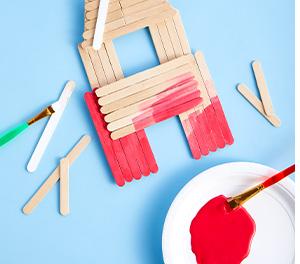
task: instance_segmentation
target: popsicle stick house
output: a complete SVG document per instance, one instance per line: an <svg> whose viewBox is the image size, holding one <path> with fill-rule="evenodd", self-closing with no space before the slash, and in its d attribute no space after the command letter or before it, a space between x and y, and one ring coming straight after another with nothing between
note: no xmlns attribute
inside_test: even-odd
<svg viewBox="0 0 300 264"><path fill-rule="evenodd" d="M232 144L234 140L227 122L212 79L202 53L198 52L192 54L179 13L166 0L110 0L104 35L104 42L100 50L96 51L92 47L94 33L99 5L102 0L85 0L85 15L83 41L78 47L91 87L93 91L85 94L85 99L104 151L116 182L120 186L131 181L158 171L158 167L144 130L145 126L178 114L192 154L195 159L199 159L218 149ZM126 78L125 79L114 47L113 39L137 30L148 27L149 28L158 57L161 65ZM162 93L161 86L176 87L182 76L195 81L198 94L197 104L189 104L188 108L173 108L164 111L170 114L164 117L160 115L153 122L153 116L147 119L150 122L139 122L145 125L137 126L131 122L134 109L140 109L149 114L147 107L141 108L138 104L139 100L145 103L150 96L150 107L156 106L155 99ZM194 90L189 91L195 97L179 97L178 102L187 103L184 99L196 102ZM169 101L165 100L161 107L168 107ZM149 112L153 114L153 109Z"/></svg>

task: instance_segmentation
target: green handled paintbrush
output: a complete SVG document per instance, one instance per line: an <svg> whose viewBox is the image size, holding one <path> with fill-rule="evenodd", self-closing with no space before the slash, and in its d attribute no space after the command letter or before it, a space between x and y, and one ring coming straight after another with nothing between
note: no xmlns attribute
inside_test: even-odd
<svg viewBox="0 0 300 264"><path fill-rule="evenodd" d="M26 122L21 123L15 127L7 131L2 134L0 134L0 147L1 147L13 139L24 131L30 126L36 122L44 118L44 117L51 116L54 112L55 114L55 108L57 108L56 102L46 108L34 117Z"/></svg>

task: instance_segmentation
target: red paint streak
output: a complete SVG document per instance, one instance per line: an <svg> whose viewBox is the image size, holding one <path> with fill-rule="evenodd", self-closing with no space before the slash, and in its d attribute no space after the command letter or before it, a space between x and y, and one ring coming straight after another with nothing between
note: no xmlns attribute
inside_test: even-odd
<svg viewBox="0 0 300 264"><path fill-rule="evenodd" d="M197 119L197 113L196 111L189 115L189 119L193 128L201 153L203 156L207 156L209 154L209 150L206 144L205 137L204 139L204 134Z"/></svg>
<svg viewBox="0 0 300 264"><path fill-rule="evenodd" d="M145 174L149 174L145 166L145 162L147 162L152 172L157 172L157 167L153 166L156 162L147 138L143 130L139 131L139 136L137 133L131 134L129 138L125 137L125 140L112 140L110 137L110 132L106 128L106 124L104 120L104 115L99 110L99 106L97 102L97 96L93 93L85 93L85 100L88 107L99 138L100 140L107 159L116 182L119 186L123 186L126 180L128 182L132 181L134 175L136 179L141 178L140 166ZM143 153L143 150L147 150L148 151ZM142 141L139 140L141 137Z"/></svg>
<svg viewBox="0 0 300 264"><path fill-rule="evenodd" d="M205 111L207 119L211 127L211 134L213 138L216 143L218 148L224 148L225 146L225 141L217 119L217 117L212 104L210 104L210 105L206 107L204 111Z"/></svg>
<svg viewBox="0 0 300 264"><path fill-rule="evenodd" d="M197 112L197 120L203 134L204 139L209 150L209 151L214 152L217 150L217 146L214 140L211 135L211 128L208 122L205 111L204 110L200 113Z"/></svg>
<svg viewBox="0 0 300 264"><path fill-rule="evenodd" d="M157 173L158 171L158 167L152 151L148 142L148 140L144 131L145 130L141 130L136 133L139 139L141 147L143 151L149 167L151 172L153 173Z"/></svg>
<svg viewBox="0 0 300 264"><path fill-rule="evenodd" d="M125 156L120 159L123 153L124 152L120 152L121 155L116 154L112 146L112 140L110 139L108 131L105 128L105 124L102 118L103 118L102 114L98 110L99 108L94 93L90 92L89 93L85 93L84 97L87 105L95 127L99 138L103 147L106 156L117 185L122 186L125 184L124 176L118 161L117 157L118 155L119 159L127 162ZM128 164L126 167L123 163L123 168L125 168L125 174L126 172L126 168L128 168ZM108 138L107 134L108 132Z"/></svg>
<svg viewBox="0 0 300 264"><path fill-rule="evenodd" d="M284 178L295 172L295 164L280 172L268 179L264 182L262 184L264 188L270 187L272 185L280 181Z"/></svg>
<svg viewBox="0 0 300 264"><path fill-rule="evenodd" d="M197 91L190 96L194 98L190 101L186 101L186 102L182 104L178 104L176 99L167 105L167 107L163 107L164 103L153 107L150 114L148 114L134 118L133 122L136 130L140 130L149 126L165 120L172 117L180 114L190 109L199 104L202 100L199 96L199 91L195 90Z"/></svg>
<svg viewBox="0 0 300 264"><path fill-rule="evenodd" d="M220 127L226 143L230 145L234 143L234 139L231 132L227 121L221 104L219 99L216 95L216 97L211 98L211 101L213 106L216 113L217 118L219 122Z"/></svg>
<svg viewBox="0 0 300 264"><path fill-rule="evenodd" d="M184 119L181 121L183 126L186 137L188 141L193 158L198 160L199 159L201 158L201 153L196 137L189 119Z"/></svg>
<svg viewBox="0 0 300 264"><path fill-rule="evenodd" d="M192 250L196 256L198 264L239 264L249 255L251 243L255 232L255 223L245 208L241 207L232 211L227 202L227 198L223 196L219 196L214 198L202 207L193 220L190 227Z"/></svg>

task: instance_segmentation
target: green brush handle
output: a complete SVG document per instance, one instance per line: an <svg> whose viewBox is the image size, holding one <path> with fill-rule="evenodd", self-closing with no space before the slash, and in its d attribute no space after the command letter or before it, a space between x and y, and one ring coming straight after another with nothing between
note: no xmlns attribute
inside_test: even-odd
<svg viewBox="0 0 300 264"><path fill-rule="evenodd" d="M29 127L28 123L25 122L18 125L17 127L13 128L6 132L1 135L0 136L0 147L4 145L13 139L18 135L23 132L23 131Z"/></svg>

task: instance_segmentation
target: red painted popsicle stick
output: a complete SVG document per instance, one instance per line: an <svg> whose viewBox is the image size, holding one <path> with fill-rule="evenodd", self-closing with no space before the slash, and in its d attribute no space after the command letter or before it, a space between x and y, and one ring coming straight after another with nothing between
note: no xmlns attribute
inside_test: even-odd
<svg viewBox="0 0 300 264"><path fill-rule="evenodd" d="M153 153L150 147L148 140L144 131L145 130L139 130L141 131L137 131L136 133L139 139L140 143L142 149L146 159L151 172L153 173L157 173L158 171L158 167ZM145 176L147 176L146 174Z"/></svg>
<svg viewBox="0 0 300 264"><path fill-rule="evenodd" d="M151 117L147 117L143 119L134 120L134 126L136 130L140 130L144 128L154 124L160 122L184 112L194 107L200 103L202 99L198 97L188 102L174 107L170 109L159 112L154 111L152 116Z"/></svg>
<svg viewBox="0 0 300 264"><path fill-rule="evenodd" d="M105 133L106 129L105 129L101 114L98 109L99 109L97 102L97 98L95 98L96 96L91 92L87 92L84 97L96 129L97 133L102 145L113 175L117 184L117 185L122 186L126 183L125 182L122 171L119 164L116 156L117 156L114 152L112 146L112 141L109 137L109 141L106 136L102 135Z"/></svg>

